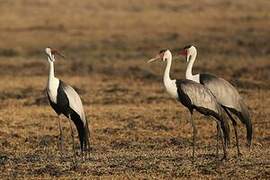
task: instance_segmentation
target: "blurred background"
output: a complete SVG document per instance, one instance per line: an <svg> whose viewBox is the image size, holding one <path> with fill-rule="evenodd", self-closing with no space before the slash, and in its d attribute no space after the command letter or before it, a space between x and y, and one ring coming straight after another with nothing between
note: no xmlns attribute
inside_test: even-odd
<svg viewBox="0 0 270 180"><path fill-rule="evenodd" d="M126 1L118 0L112 2L107 0L91 1L84 0L79 2L59 0L28 0L10 1L0 0L1 15L0 20L0 60L34 60L39 69L36 73L32 67L20 69L20 74L45 74L40 70L45 68L38 64L42 62L43 49L48 46L61 50L67 57L68 61L85 63L88 65L75 67L71 70L76 72L76 67L81 69L76 73L88 73L92 70L101 70L97 68L91 68L93 62L102 64L101 68L112 65L119 61L123 63L134 63L133 61L142 61L156 54L161 48L178 49L188 44L192 44L198 47L199 55L197 64L209 64L215 61L220 68L233 65L236 61L246 60L241 69L235 76L244 76L248 78L247 71L256 70L260 71L256 80L269 79L269 64L265 67L258 66L253 62L265 59L269 54L270 49L268 44L269 40L269 13L270 3L266 0L259 0L255 2L240 0L235 1L221 0L176 1L170 0L165 2L157 0L141 1L130 0ZM1 66L1 73L12 73L12 71L6 72L7 67ZM62 72L61 67L58 67L58 71ZM220 74L226 76L225 72ZM204 66L207 71L208 66ZM125 67L120 67L119 71Z"/></svg>
<svg viewBox="0 0 270 180"><path fill-rule="evenodd" d="M42 177L60 176L64 177L90 175L117 175L128 178L130 174L141 177L162 177L166 176L187 177L204 177L206 171L210 177L227 177L235 176L249 178L269 177L269 167L265 168L269 158L262 162L259 157L269 156L269 143L270 67L270 0L237 0L233 1L225 0L169 0L165 1L159 0L82 0L78 1L56 0L0 0L0 144L2 148L0 152L0 168L4 174L15 178L31 176ZM194 73L208 72L224 78L236 86L248 105L253 118L255 133L254 146L256 153L246 156L248 161L234 161L221 166L213 166L206 163L200 166L185 166L189 159L176 159L180 157L188 157L190 147L189 140L191 128L185 121L188 116L187 111L167 95L163 87L162 78L165 63L157 62L150 65L145 62L157 54L160 49L168 48L174 51L190 44L196 45L198 52L197 60L194 66ZM81 96L91 123L93 150L92 154L96 163L86 165L74 170L72 165L58 163L57 144L57 116L48 105L45 92L48 72L47 60L44 51L47 46L60 50L67 58L57 58L55 65L56 76L75 87ZM204 150L212 147L216 127L207 121L197 120L200 133L199 146ZM174 61L171 73L172 78L184 78L186 64L183 57ZM67 121L63 119L66 135L67 147L71 148ZM148 159L140 158L144 152L157 159ZM241 129L240 137L244 147L245 130ZM130 164L130 157L138 157L127 168L124 164ZM162 154L168 154L169 149L172 159L163 158ZM244 166L249 162L257 167ZM232 173L235 169L242 173L238 174ZM206 159L203 155L197 159ZM231 155L236 152L231 149ZM147 166L151 162L153 166Z"/></svg>

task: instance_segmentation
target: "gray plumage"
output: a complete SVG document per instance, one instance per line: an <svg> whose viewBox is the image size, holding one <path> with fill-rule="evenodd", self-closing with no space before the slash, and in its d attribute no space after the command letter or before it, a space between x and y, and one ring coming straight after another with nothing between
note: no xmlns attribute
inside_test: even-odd
<svg viewBox="0 0 270 180"><path fill-rule="evenodd" d="M214 97L210 91L205 87L199 83L189 80L172 80L170 77L170 70L172 62L172 53L168 50L161 50L159 54L154 58L148 60L148 63L155 61L160 59L167 62L163 77L163 82L165 87L168 94L180 101L183 105L189 109L190 113L190 121L192 125L193 131L193 147L192 156L194 161L195 144L196 140L196 132L197 132L195 124L192 117L194 109L205 115L215 117L217 124L218 132L220 132L222 136L222 142L224 155L222 159L227 158L226 147L226 141L229 130L226 128L230 126L225 125L226 121L222 115L222 109L216 101Z"/></svg>
<svg viewBox="0 0 270 180"><path fill-rule="evenodd" d="M203 86L199 84L189 80L183 80L179 81L180 80L176 81L177 85L177 87L181 89L189 98L191 100L191 104L195 107L199 107L211 110L220 115L221 116L222 115L222 111L215 98L209 90Z"/></svg>
<svg viewBox="0 0 270 180"><path fill-rule="evenodd" d="M245 124L247 132L247 135L246 135L249 146L251 145L252 141L253 129L251 120L250 115L248 109L243 100L234 86L233 86L227 81L223 79L210 74L200 74L200 83L202 84L210 90L225 110L228 115L233 122L233 125L237 128L235 123L237 123L229 113L229 111L236 115L240 120L243 124Z"/></svg>
<svg viewBox="0 0 270 180"><path fill-rule="evenodd" d="M219 104L216 99L213 95L210 90L206 88L202 85L193 81L185 79L186 80L176 80L176 84L178 92L178 97L180 102L189 109L190 113L192 114L194 109L203 114L208 116L212 116L220 122L223 132L226 145L230 137L229 136L229 131L230 131L228 122L227 121L224 117L223 109L222 108Z"/></svg>

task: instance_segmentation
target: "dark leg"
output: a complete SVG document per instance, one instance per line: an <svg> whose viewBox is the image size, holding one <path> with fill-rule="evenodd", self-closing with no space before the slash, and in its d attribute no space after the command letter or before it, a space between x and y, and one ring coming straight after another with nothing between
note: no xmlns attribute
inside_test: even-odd
<svg viewBox="0 0 270 180"><path fill-rule="evenodd" d="M236 143L238 155L239 157L241 154L239 146L239 142L237 128L237 122L236 121L232 116L229 111L225 108L224 108L227 114L231 120L234 128L235 133Z"/></svg>
<svg viewBox="0 0 270 180"><path fill-rule="evenodd" d="M90 159L90 142L89 137L90 139L90 133L88 124L88 120L86 118L86 124L87 128L86 126L87 132L86 131L87 135L86 138L87 136L86 143L86 147L87 155Z"/></svg>
<svg viewBox="0 0 270 180"><path fill-rule="evenodd" d="M72 121L71 123L72 119L71 121L70 117L69 115L69 120L71 132L73 147L73 155L76 162L76 153L75 146L74 133L72 125Z"/></svg>
<svg viewBox="0 0 270 180"><path fill-rule="evenodd" d="M224 136L223 132L221 128L220 122L217 122L218 127L219 131L219 132L221 135L221 137L223 149L224 154L222 159L220 160L223 160L227 158L226 146L225 143Z"/></svg>
<svg viewBox="0 0 270 180"><path fill-rule="evenodd" d="M60 135L59 133L59 147L61 159L63 156L63 134L61 124L61 118L59 115L58 119L58 123L59 131Z"/></svg>
<svg viewBox="0 0 270 180"><path fill-rule="evenodd" d="M85 156L84 148L85 146L83 141L81 144L80 142L80 148L81 152L80 153L81 161L84 161L84 154Z"/></svg>
<svg viewBox="0 0 270 180"><path fill-rule="evenodd" d="M236 121L233 121L233 125L235 133L236 141L237 150L238 156L241 156L241 154L239 146L238 134L237 130L237 126Z"/></svg>
<svg viewBox="0 0 270 180"><path fill-rule="evenodd" d="M86 158L90 158L90 143L88 139L87 146L87 155L88 157Z"/></svg>
<svg viewBox="0 0 270 180"><path fill-rule="evenodd" d="M190 123L190 117L186 119L186 124ZM180 125L180 120L179 123L179 128L181 124ZM191 117L190 113L189 114ZM189 110L188 112L190 112Z"/></svg>
<svg viewBox="0 0 270 180"><path fill-rule="evenodd" d="M192 116L192 114L190 114L190 121L192 125L193 131L193 139L192 137L193 141L193 147L192 156L194 162L195 152L195 148L196 138L197 130L194 122Z"/></svg>
<svg viewBox="0 0 270 180"><path fill-rule="evenodd" d="M217 137L216 142L216 159L218 157L219 147L219 129L217 124L216 128L217 126L217 135L216 139Z"/></svg>

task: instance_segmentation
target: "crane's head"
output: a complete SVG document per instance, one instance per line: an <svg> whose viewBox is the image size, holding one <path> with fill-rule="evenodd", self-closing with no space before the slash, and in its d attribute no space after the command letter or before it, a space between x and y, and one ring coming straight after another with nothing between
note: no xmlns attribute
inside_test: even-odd
<svg viewBox="0 0 270 180"><path fill-rule="evenodd" d="M191 58L191 57L196 56L197 52L196 48L192 45L187 45L189 46L186 46L180 50L178 55L182 55L182 56L186 57L186 61L188 62Z"/></svg>
<svg viewBox="0 0 270 180"><path fill-rule="evenodd" d="M172 58L172 54L171 54L170 50L166 49L161 49L163 50L159 50L161 51L153 58L147 61L149 63L153 62L154 61L159 60L166 61Z"/></svg>
<svg viewBox="0 0 270 180"><path fill-rule="evenodd" d="M59 55L59 56L64 58L64 54L63 56L59 51L55 49L50 49L52 48L48 47L45 49L45 52L48 58L48 61L54 62L55 60L55 56L56 54Z"/></svg>

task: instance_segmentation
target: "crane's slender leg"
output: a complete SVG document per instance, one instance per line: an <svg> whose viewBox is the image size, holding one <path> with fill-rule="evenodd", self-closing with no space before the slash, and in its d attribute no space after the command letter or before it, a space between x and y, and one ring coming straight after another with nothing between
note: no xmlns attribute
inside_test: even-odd
<svg viewBox="0 0 270 180"><path fill-rule="evenodd" d="M90 143L88 139L87 142L87 158L90 158Z"/></svg>
<svg viewBox="0 0 270 180"><path fill-rule="evenodd" d="M232 117L231 113L225 108L224 108L227 115L228 115L232 122L234 128L236 141L237 150L238 156L241 156L242 155L240 151L239 144L238 134L237 129L237 124L236 120Z"/></svg>
<svg viewBox="0 0 270 180"><path fill-rule="evenodd" d="M87 135L86 138L87 136L86 143L86 147L87 155L90 159L90 141L89 143L90 133L88 124L88 120L86 118L86 125L87 129L86 127L87 131L87 133L86 131Z"/></svg>
<svg viewBox="0 0 270 180"><path fill-rule="evenodd" d="M186 124L189 124L190 122L190 117L186 119ZM179 127L181 127L180 120L179 122ZM190 113L188 113L191 117L190 111L187 111Z"/></svg>
<svg viewBox="0 0 270 180"><path fill-rule="evenodd" d="M194 162L195 152L195 148L196 138L197 130L195 124L193 120L192 113L190 113L190 121L192 125L193 131L193 139L192 137L193 141L193 147L192 156Z"/></svg>
<svg viewBox="0 0 270 180"><path fill-rule="evenodd" d="M89 156L90 158L90 149L89 136L89 132L88 123L86 123L85 132L85 139L82 145L81 150L81 156L83 161L85 157L86 160Z"/></svg>
<svg viewBox="0 0 270 180"><path fill-rule="evenodd" d="M63 156L63 134L61 124L61 118L59 115L58 120L59 134L59 145L58 143L59 147L61 159Z"/></svg>
<svg viewBox="0 0 270 180"><path fill-rule="evenodd" d="M72 121L71 123L72 119L71 121L70 116L69 114L69 120L71 132L73 147L73 155L76 163L76 155L75 146L74 133L72 125Z"/></svg>
<svg viewBox="0 0 270 180"><path fill-rule="evenodd" d="M221 137L223 149L224 154L222 159L220 160L223 160L227 158L226 145L225 144L224 135L222 131L221 126L219 121L217 121L217 126L218 124L219 133L221 134L220 138Z"/></svg>
<svg viewBox="0 0 270 180"><path fill-rule="evenodd" d="M216 126L217 130L217 134L216 139L217 137L216 142L216 157L218 157L219 147L219 135L220 137L219 133L219 129L218 125Z"/></svg>
<svg viewBox="0 0 270 180"><path fill-rule="evenodd" d="M233 125L235 133L236 141L237 150L238 156L241 156L242 155L240 151L239 144L238 134L237 130L237 126L236 121L233 121Z"/></svg>

